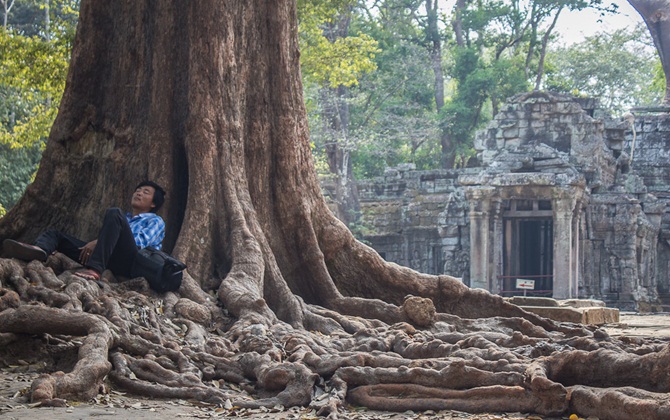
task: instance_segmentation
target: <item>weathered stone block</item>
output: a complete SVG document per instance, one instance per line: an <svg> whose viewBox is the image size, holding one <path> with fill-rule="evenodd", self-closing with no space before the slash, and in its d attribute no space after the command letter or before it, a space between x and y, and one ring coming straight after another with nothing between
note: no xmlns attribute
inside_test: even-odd
<svg viewBox="0 0 670 420"><path fill-rule="evenodd" d="M497 121L497 129L506 129L510 128L518 126L517 125L518 119L514 118L506 118L501 120Z"/></svg>
<svg viewBox="0 0 670 420"><path fill-rule="evenodd" d="M515 138L519 137L519 129L517 128L509 128L511 129L507 129L503 130L503 137L506 139Z"/></svg>
<svg viewBox="0 0 670 420"><path fill-rule="evenodd" d="M559 306L564 307L584 308L585 307L606 307L606 303L600 300L590 299L568 299L566 300L562 300L558 301Z"/></svg>
<svg viewBox="0 0 670 420"><path fill-rule="evenodd" d="M554 103L546 103L541 105L541 112L546 113L554 113L556 110L556 104Z"/></svg>
<svg viewBox="0 0 670 420"><path fill-rule="evenodd" d="M527 306L550 307L558 307L559 305L558 301L552 298L534 297L515 296L505 299L509 302L515 305L520 306Z"/></svg>
<svg viewBox="0 0 670 420"><path fill-rule="evenodd" d="M645 120L640 131L647 133L651 132L658 131L659 128L658 123L656 120Z"/></svg>
<svg viewBox="0 0 670 420"><path fill-rule="evenodd" d="M561 322L569 322L590 325L600 325L619 322L619 310L615 308L592 307L582 308L556 307L524 306L523 309L536 314L540 316Z"/></svg>

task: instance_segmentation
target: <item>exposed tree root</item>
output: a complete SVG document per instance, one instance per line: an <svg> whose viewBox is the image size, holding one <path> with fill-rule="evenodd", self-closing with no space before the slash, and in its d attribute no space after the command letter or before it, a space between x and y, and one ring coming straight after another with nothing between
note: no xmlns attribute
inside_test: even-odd
<svg viewBox="0 0 670 420"><path fill-rule="evenodd" d="M64 405L68 399L87 400L99 393L107 376L117 387L133 393L158 398L193 399L216 404L250 408L281 406L309 406L334 418L345 403L383 410L432 410L451 409L474 412L495 411L533 412L545 415L560 415L570 412L607 418L668 418L670 382L670 348L663 344L634 340L616 340L601 331L543 320L537 324L518 310L503 307L503 312L522 316L469 319L437 312L429 298L408 295L400 307L379 301L371 303L379 316L351 316L342 312L363 314L367 299L339 297L339 311L301 303L305 325L314 325L312 331L276 320L270 322L253 311L245 311L242 318L229 318L213 297L186 279L184 293L155 295L140 278L119 283L107 271L99 283L83 280L62 269L74 266L57 254L45 264L0 259L0 342L15 347L30 334L43 337L49 348L78 347L77 357L66 371L45 372L32 386L32 400L47 405Z"/></svg>
<svg viewBox="0 0 670 420"><path fill-rule="evenodd" d="M667 393L661 394L644 391L632 387L616 388L596 388L581 386L570 387L570 412L580 413L582 417L596 416L605 419L617 420L640 419L670 419L670 397Z"/></svg>
<svg viewBox="0 0 670 420"><path fill-rule="evenodd" d="M112 331L108 322L103 318L82 312L72 312L51 308L33 305L23 305L15 309L8 309L0 313L0 328L5 332L36 334L53 333L85 337L79 349L79 359L70 373L57 372L52 375L43 375L32 384L32 401L42 401L69 398L89 399L97 395L102 384L103 379L111 369L111 364L108 360L108 352L114 341Z"/></svg>
<svg viewBox="0 0 670 420"><path fill-rule="evenodd" d="M545 415L559 415L564 412L567 407L567 401L563 400L549 406L531 391L520 386L484 386L473 389L459 390L440 388L432 388L418 385L396 384L362 386L349 391L347 398L350 403L379 410L399 411L414 410L457 410L475 413L486 412L534 412Z"/></svg>

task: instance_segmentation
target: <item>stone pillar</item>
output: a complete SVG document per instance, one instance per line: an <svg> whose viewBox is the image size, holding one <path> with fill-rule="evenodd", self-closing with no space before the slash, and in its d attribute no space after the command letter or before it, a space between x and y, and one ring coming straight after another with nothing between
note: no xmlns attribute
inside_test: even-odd
<svg viewBox="0 0 670 420"><path fill-rule="evenodd" d="M573 259L577 257L574 253L573 228L573 217L576 201L570 192L561 190L554 194L553 204L554 214L554 224L553 289L553 297L557 299L567 299L575 296L573 277Z"/></svg>
<svg viewBox="0 0 670 420"><path fill-rule="evenodd" d="M581 208L580 204L577 202L577 207L574 212L572 231L573 232L572 253L572 277L570 298L579 298L580 265L580 242L581 238L580 234Z"/></svg>
<svg viewBox="0 0 670 420"><path fill-rule="evenodd" d="M489 235L489 227L491 196L494 190L491 188L476 187L478 188L470 188L465 192L470 205L470 288L476 288L489 289L490 240Z"/></svg>
<svg viewBox="0 0 670 420"><path fill-rule="evenodd" d="M493 199L491 204L493 216L492 261L489 271L490 286L489 291L494 294L499 294L501 290L501 286L497 276L502 275L503 257L503 231L502 208L502 202L500 198L497 197Z"/></svg>

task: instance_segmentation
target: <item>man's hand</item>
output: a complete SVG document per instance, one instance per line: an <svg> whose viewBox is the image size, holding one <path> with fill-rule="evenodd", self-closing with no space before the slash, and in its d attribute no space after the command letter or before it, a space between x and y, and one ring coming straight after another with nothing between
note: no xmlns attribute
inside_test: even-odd
<svg viewBox="0 0 670 420"><path fill-rule="evenodd" d="M97 243L97 239L92 241L91 241L79 249L81 250L80 255L80 262L85 265L88 261Z"/></svg>

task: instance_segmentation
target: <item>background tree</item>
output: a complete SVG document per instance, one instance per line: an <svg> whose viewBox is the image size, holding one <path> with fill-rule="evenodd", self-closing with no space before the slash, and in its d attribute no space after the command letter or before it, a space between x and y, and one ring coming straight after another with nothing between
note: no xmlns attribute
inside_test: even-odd
<svg viewBox="0 0 670 420"><path fill-rule="evenodd" d="M351 0L345 1L325 2L321 0L305 1L299 3L301 27L301 49L307 53L301 62L308 80L318 86L320 116L319 121L319 131L322 135L319 145L323 146L329 170L334 176L336 187L334 197L338 217L348 225L355 223L359 212L358 195L354 178L351 154L357 147L356 142L350 131L349 88L357 84L361 74L375 70L375 64L372 59L377 50L375 41L365 34L350 35L351 21L353 17L353 10L357 2Z"/></svg>
<svg viewBox="0 0 670 420"><path fill-rule="evenodd" d="M15 3L15 0L0 0L1 5L2 3L3 9L3 28L7 28L9 14L11 10Z"/></svg>
<svg viewBox="0 0 670 420"><path fill-rule="evenodd" d="M375 57L377 69L361 78L359 85L350 90L351 132L356 137L358 146L356 152L352 155L357 176L381 175L387 166L410 162L423 169L435 168L439 163L439 133L435 111L433 78L434 74L430 65L430 57L422 30L416 23L416 16L424 2L413 2L409 8L408 2L384 1L366 11L366 17L358 21L362 31L371 35L378 43L380 51Z"/></svg>
<svg viewBox="0 0 670 420"><path fill-rule="evenodd" d="M66 74L73 37L78 1L52 1L52 7L44 7L50 2L19 0L10 3L5 17L7 23L0 31L0 169L0 179L0 203L9 208L17 201L34 173L49 130L53 123L64 87Z"/></svg>
<svg viewBox="0 0 670 420"><path fill-rule="evenodd" d="M437 35L426 10L426 0L388 0L362 3L349 0L302 0L298 2L302 69L315 154L325 173L340 181L332 184L344 192L334 195L353 198L344 200L338 215L344 219L356 214L355 177L381 175L386 167L410 162L420 169L434 169L448 161L464 165L471 153L470 140L473 132L496 113L500 104L509 96L530 89L537 77L533 70L538 60L539 47L530 45L531 15L555 3L548 4L516 1L494 2L456 2L453 10L433 8L430 16L437 18ZM65 41L65 49L51 47L38 54L26 53L4 55L12 68L39 69L35 76L26 77L14 71L26 93L16 94L14 87L0 87L0 111L5 137L14 147L0 150L0 163L9 168L4 175L16 176L11 183L0 184L0 203L11 206L30 179L33 169L23 167L27 155L31 155L30 167L35 167L40 153L18 152L16 145L42 141L52 120L64 82L64 71L55 71L56 63L66 63L74 27L72 18L79 2L49 0L50 36L54 44ZM15 51L23 51L28 35L43 43L46 26L44 0L16 0L8 23L12 42L24 47L9 47ZM471 76L455 66L468 64L455 59L461 54L454 45L472 48L479 58ZM349 35L332 42L325 36L339 15L348 23ZM440 43L444 88L439 88L435 49L437 39ZM535 45L541 41L542 28L550 22L536 19ZM634 90L630 104L645 104L644 91ZM553 66L551 87L556 88L566 81L563 74L559 81L554 77L560 69ZM42 92L47 81L55 90L46 97ZM589 72L598 71L588 66L596 63L582 62ZM441 93L448 109L439 106ZM555 45L556 40L550 35L548 46ZM348 223L352 229L358 229L356 223ZM612 71L625 68L625 62Z"/></svg>
<svg viewBox="0 0 670 420"><path fill-rule="evenodd" d="M548 54L548 68L546 86L549 90L600 98L601 105L619 116L634 106L649 106L661 102L663 92L650 83L650 75L655 74L659 62L656 52L647 30L643 25L636 28L628 28L617 30L611 33L600 33L587 37L584 41L570 45L552 48Z"/></svg>
<svg viewBox="0 0 670 420"><path fill-rule="evenodd" d="M48 354L71 336L83 336L72 371L42 375L32 385L32 400L63 405L63 398L86 399L96 395L105 377L126 390L155 397L190 398L241 407L310 405L322 414L335 414L347 398L353 404L393 410L440 409L533 412L554 416L569 412L611 418L667 418L670 354L667 344L612 339L606 333L544 320L481 290L470 290L453 277L423 275L382 260L373 250L358 242L329 211L321 195L312 160L301 87L295 2L263 0L227 3L216 0L174 3L149 1L107 2L83 1L66 89L36 178L18 204L0 220L0 236L29 240L48 225L85 237L93 237L103 206L124 201L139 178L155 179L170 191L164 214L169 227L165 246L190 265L179 294L156 295L147 290L143 278L117 284L107 271L99 284L72 276L73 263L56 254L45 263L0 259L0 349L27 359L30 348L41 348L40 359L49 365ZM233 392L230 383L243 384L246 392Z"/></svg>
<svg viewBox="0 0 670 420"><path fill-rule="evenodd" d="M460 0L455 2L451 20L454 37L450 49L453 53L452 66L447 70L454 82L454 91L440 114L445 138L449 139L449 147L443 147L444 162L463 166L473 154L471 143L475 131L486 123L493 115L497 114L499 105L511 95L526 91L532 87L538 90L542 86L547 48L552 40L556 23L562 11L595 8L604 12L613 12L616 7L604 5L601 0L529 1L473 1Z"/></svg>

